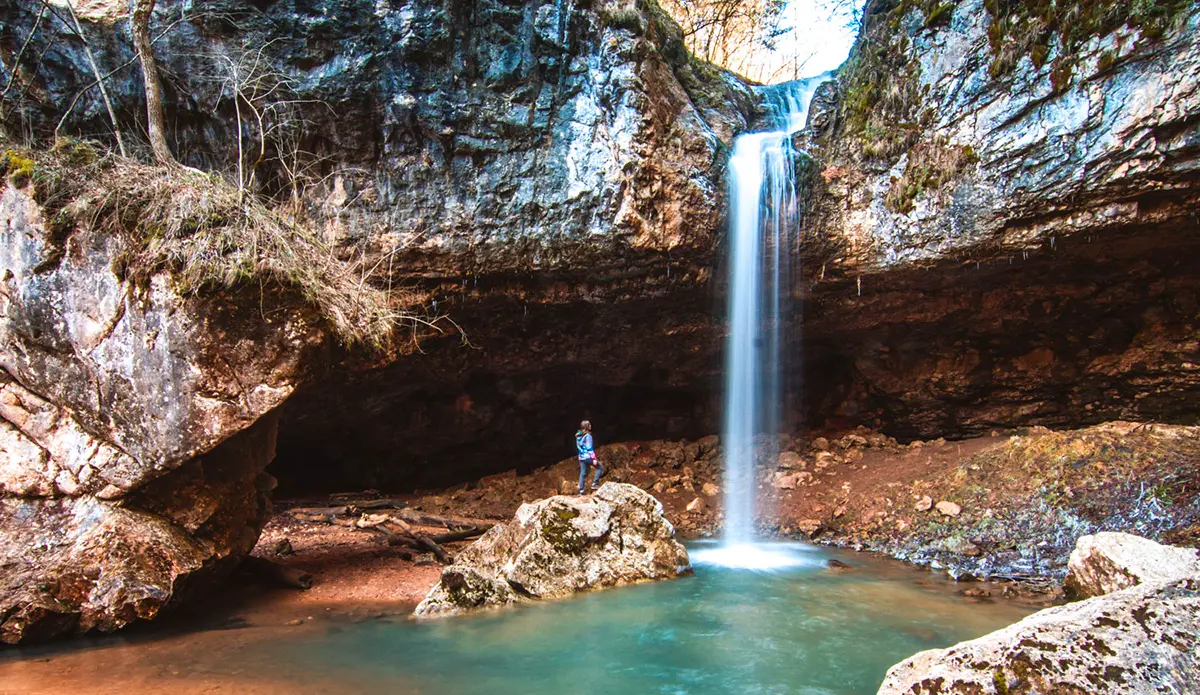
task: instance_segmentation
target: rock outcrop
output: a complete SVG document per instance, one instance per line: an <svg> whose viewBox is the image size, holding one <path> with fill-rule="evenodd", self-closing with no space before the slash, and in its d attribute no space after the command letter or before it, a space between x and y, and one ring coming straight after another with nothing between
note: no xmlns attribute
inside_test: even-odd
<svg viewBox="0 0 1200 695"><path fill-rule="evenodd" d="M4 105L0 150L15 182L5 190L0 230L3 311L0 315L0 489L5 511L0 517L0 621L5 641L34 640L68 632L115 628L154 613L228 570L255 541L270 482L262 473L280 443L282 469L301 481L313 470L318 485L412 486L558 457L551 431L570 428L583 415L563 412L563 401L638 383L649 433L675 417L650 402L697 402L695 386L716 364L706 286L724 212L724 150L754 111L753 96L740 80L686 54L679 29L652 3L295 1L158 2L154 48L163 73L170 147L184 164L229 173L275 202L288 201L293 219L320 230L330 258L341 258L358 283L392 291L398 309L419 296L423 315L451 314L467 333L429 339L421 356L396 362L341 349L306 304L272 281L184 291L167 271L126 279L127 250L112 238L124 230L72 225L72 211L39 209L27 193L41 185L38 156L9 158L14 139L111 133L108 110L90 83L90 59L61 4L0 3L0 44L28 47L0 59L0 81L18 88ZM141 77L131 63L126 3L75 4L118 120L127 133L138 131L145 116ZM239 121L238 104L260 110L266 122ZM271 103L235 75L269 86ZM244 146L258 154L236 166ZM375 461L367 472L347 461ZM575 381L546 375L569 370Z"/></svg>
<svg viewBox="0 0 1200 695"><path fill-rule="evenodd" d="M557 496L520 506L512 522L494 527L456 558L454 564L444 569L440 580L413 613L418 618L441 617L526 601L567 596L578 592L639 582L673 578L691 572L686 549L675 540L674 528L664 517L661 503L634 485L607 482L589 496Z"/></svg>
<svg viewBox="0 0 1200 695"><path fill-rule="evenodd" d="M377 286L420 291L428 315L449 315L462 330L427 342L424 355L389 365L353 364L300 392L281 417L280 456L304 487L430 485L496 472L496 465L532 467L561 456L560 437L586 415L609 423L608 440L701 435L716 428L716 409L708 405L720 360L709 285L725 214L727 145L755 114L754 96L741 80L687 54L679 28L652 2L621 0L594 2L299 0L272 2L159 0L155 16L156 52L166 74L167 131L180 161L207 171L234 171L238 140L256 153L245 165L261 191L284 201L297 194L308 218L358 273L372 269ZM110 133L104 103L88 88L90 69L81 44L60 21L42 21L21 63L37 83L19 112L40 135L54 130L64 106L82 92L61 133ZM230 95L230 65L250 68L281 89L262 158L257 127L239 118ZM123 5L100 2L113 10L82 17L101 71L109 73L132 59ZM120 121L132 133L145 116L138 72L124 68L106 79ZM20 46L36 25L40 6L9 2L0 40ZM564 414L561 405L568 398L591 404L593 412ZM0 61L0 83L8 80L9 62ZM49 49L55 60L36 63Z"/></svg>
<svg viewBox="0 0 1200 695"><path fill-rule="evenodd" d="M815 178L806 276L814 280L806 310L805 357L813 363L808 379L825 383L811 398L829 402L818 414L857 423L878 420L891 435L908 438L979 435L994 427L1038 424L1062 429L1116 419L1193 423L1192 396L1200 385L1192 366L1197 266L1194 212L1200 193L1200 79L1200 15L1194 3L1057 2L1051 7L976 0L879 2L867 2L864 32L837 80L818 94L806 142L821 163L822 175Z"/></svg>
<svg viewBox="0 0 1200 695"><path fill-rule="evenodd" d="M115 240L92 230L79 230L55 249L39 207L25 192L6 185L0 201L0 491L0 642L24 642L95 629L108 631L153 615L190 592L222 577L251 549L267 516L273 479L263 471L275 456L277 420L267 414L291 393L325 334L300 305L283 305L266 321L241 297L182 297L166 274L154 275L142 286L113 272Z"/></svg>
<svg viewBox="0 0 1200 695"><path fill-rule="evenodd" d="M1200 690L1200 649L1196 636L1200 626L1200 573L1195 550L1169 547L1127 534L1106 533L1081 538L1072 557L1072 570L1083 589L1098 591L1088 600L1043 610L1005 629L946 649L921 652L889 670L878 695L935 695L939 693L997 695L1045 693L1071 693L1148 695L1166 692L1185 693Z"/></svg>
<svg viewBox="0 0 1200 695"><path fill-rule="evenodd" d="M1082 537L1078 540L1069 560L1065 588L1072 595L1079 598L1087 598L1104 595L1142 584L1159 583L1200 576L1200 549L1165 546L1148 539L1125 533L1106 532Z"/></svg>

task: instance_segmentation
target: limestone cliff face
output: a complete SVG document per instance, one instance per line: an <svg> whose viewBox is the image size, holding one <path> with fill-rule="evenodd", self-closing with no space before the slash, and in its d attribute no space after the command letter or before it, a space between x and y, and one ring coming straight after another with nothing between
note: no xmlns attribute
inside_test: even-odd
<svg viewBox="0 0 1200 695"><path fill-rule="evenodd" d="M1035 423L1058 426L1118 418L1194 421L1196 345L1196 206L1200 191L1200 40L1200 14L1192 3L1162 3L1150 8L1124 3L1058 3L1054 12L1030 4L967 0L947 3L876 1L868 4L865 31L848 62L818 98L805 140L820 163L809 224L818 253L805 261L813 287L807 315L808 357L843 374L841 383L821 394L837 417L878 420L898 436L981 433L993 427Z"/></svg>
<svg viewBox="0 0 1200 695"><path fill-rule="evenodd" d="M1158 24L1119 3L1084 3L1077 22L1095 33L1075 37L1067 20L1041 28L1041 38L1029 39L1037 10L1013 8L985 0L940 3L876 1L868 4L867 27L847 64L839 72L837 118L816 139L827 169L816 223L825 234L840 237L847 250L846 262L865 272L951 256L975 260L1013 251L1034 251L1081 232L1100 242L1107 231L1191 221L1198 193L1196 168L1200 153L1199 12L1188 3L1163 3ZM1088 23L1091 12L1103 12L1125 21Z"/></svg>
<svg viewBox="0 0 1200 695"><path fill-rule="evenodd" d="M433 276L462 283L490 273L554 269L622 268L670 253L708 258L722 218L724 149L753 108L753 97L739 80L689 57L677 28L652 2L586 2L302 0L267 2L164 0L155 13L158 58L164 65L169 128L180 160L206 170L235 171L239 134L245 150L245 178L267 194L304 196L331 240L350 253L374 256L397 283ZM37 87L24 114L42 134L54 127L63 109L91 81L81 43L53 18L34 37L34 51L49 46L54 59L36 70ZM125 17L85 25L103 71L119 67L132 57ZM116 72L111 88L118 112L134 132L142 102L137 67ZM85 93L64 123L64 133L110 131L103 105L94 93ZM13 36L23 39L34 23L39 7L16 3L4 10Z"/></svg>

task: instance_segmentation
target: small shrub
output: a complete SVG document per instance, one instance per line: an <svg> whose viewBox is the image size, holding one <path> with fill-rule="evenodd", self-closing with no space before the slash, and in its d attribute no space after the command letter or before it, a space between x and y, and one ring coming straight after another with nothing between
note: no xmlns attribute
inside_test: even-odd
<svg viewBox="0 0 1200 695"><path fill-rule="evenodd" d="M602 20L606 26L625 30L635 35L641 35L644 31L642 14L635 8L629 7L602 10L600 14Z"/></svg>
<svg viewBox="0 0 1200 695"><path fill-rule="evenodd" d="M34 172L34 160L13 149L4 151L0 158L0 167L5 173L10 183L16 188L24 188L30 181Z"/></svg>
<svg viewBox="0 0 1200 695"><path fill-rule="evenodd" d="M916 199L925 193L937 193L967 167L978 163L979 158L973 147L948 145L946 141L941 139L911 148L909 161L902 176L894 181L885 198L885 205L890 209L901 214L908 214L914 209Z"/></svg>
<svg viewBox="0 0 1200 695"><path fill-rule="evenodd" d="M992 56L989 72L994 79L1013 71L1022 55L1030 55L1036 67L1042 67L1052 52L1058 55L1051 77L1055 90L1066 89L1072 81L1082 48L1090 40L1110 34L1123 26L1139 31L1144 41L1157 41L1178 25L1191 5L1191 0L1029 0L1025 2L1008 2L1004 0L985 0L985 8L992 20L987 30Z"/></svg>

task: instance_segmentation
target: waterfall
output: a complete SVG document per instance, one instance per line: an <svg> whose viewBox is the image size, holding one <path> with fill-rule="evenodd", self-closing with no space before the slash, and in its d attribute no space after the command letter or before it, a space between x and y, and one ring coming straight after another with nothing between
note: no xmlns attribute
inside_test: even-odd
<svg viewBox="0 0 1200 695"><path fill-rule="evenodd" d="M725 453L725 546L745 546L755 541L756 490L755 455L776 459L784 410L785 334L790 315L792 268L796 260L800 215L793 162L799 154L792 144L792 135L805 126L809 104L817 86L831 77L827 74L763 89L763 96L772 131L742 134L735 141L730 166L730 234L729 239L728 334L725 350L725 392L722 440Z"/></svg>

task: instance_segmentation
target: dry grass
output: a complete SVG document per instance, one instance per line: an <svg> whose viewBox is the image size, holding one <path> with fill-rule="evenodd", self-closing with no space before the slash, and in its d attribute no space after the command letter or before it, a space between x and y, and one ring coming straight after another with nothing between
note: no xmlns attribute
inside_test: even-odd
<svg viewBox="0 0 1200 695"><path fill-rule="evenodd" d="M75 141L59 141L51 150L23 154L35 162L31 178L34 197L43 209L51 254L42 264L53 267L62 256L66 239L79 228L106 233L125 242L112 267L119 276L140 285L157 272L170 272L180 293L195 294L209 288L236 288L253 282L297 292L304 301L316 309L345 343L389 350L402 329L429 323L408 309L418 300L413 293L384 290L371 284L371 271L340 259L311 226L273 211L256 199L245 197L220 177L188 169L147 165L101 152Z"/></svg>
<svg viewBox="0 0 1200 695"><path fill-rule="evenodd" d="M926 193L937 195L963 171L977 163L980 159L972 147L951 145L945 139L939 138L912 147L905 170L900 178L894 180L885 198L885 203L889 209L905 215L914 209L917 198Z"/></svg>

